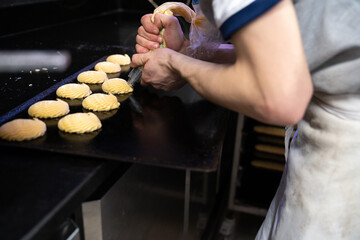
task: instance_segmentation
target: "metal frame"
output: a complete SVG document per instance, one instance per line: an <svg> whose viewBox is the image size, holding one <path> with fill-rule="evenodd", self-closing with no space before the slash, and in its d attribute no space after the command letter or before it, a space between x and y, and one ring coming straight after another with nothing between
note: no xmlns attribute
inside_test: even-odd
<svg viewBox="0 0 360 240"><path fill-rule="evenodd" d="M240 162L241 161L240 156L242 144L242 133L244 125L244 115L238 113L238 118L236 128L235 143L234 148L233 161L231 178L228 204L228 209L230 210L247 213L260 216L266 216L267 209L265 209L249 205L243 205L235 202L236 192L236 185L238 177L238 174L241 169Z"/></svg>
<svg viewBox="0 0 360 240"><path fill-rule="evenodd" d="M188 233L189 227L189 220L190 194L190 181L191 173L190 169L187 169L185 175L185 188L184 207L184 218L183 235L183 239L186 240L187 240Z"/></svg>

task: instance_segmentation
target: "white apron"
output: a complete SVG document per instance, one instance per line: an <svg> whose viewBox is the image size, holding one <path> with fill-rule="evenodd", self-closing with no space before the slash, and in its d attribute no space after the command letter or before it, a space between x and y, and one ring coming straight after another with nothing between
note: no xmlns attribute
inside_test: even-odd
<svg viewBox="0 0 360 240"><path fill-rule="evenodd" d="M303 44L314 87L315 95L309 105L303 120L298 123L298 135L293 138L281 183L271 205L266 218L256 238L258 240L326 240L353 239L360 240L360 0L293 0L299 24ZM240 28L243 21L237 17L241 16L245 18L254 15L254 11L259 14L277 0L199 0L201 9L209 20L217 25L225 37L227 26L234 25L228 29L236 30Z"/></svg>
<svg viewBox="0 0 360 240"><path fill-rule="evenodd" d="M298 125L298 131L291 144L287 162L280 185L272 202L265 220L257 235L256 240L266 240L270 239L281 240L319 240L360 239L360 95L334 95L316 94L313 98L302 121Z"/></svg>

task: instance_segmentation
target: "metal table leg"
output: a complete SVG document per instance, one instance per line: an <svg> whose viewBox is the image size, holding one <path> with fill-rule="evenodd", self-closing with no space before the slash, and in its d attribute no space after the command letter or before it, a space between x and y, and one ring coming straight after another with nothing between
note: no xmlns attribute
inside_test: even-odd
<svg viewBox="0 0 360 240"><path fill-rule="evenodd" d="M239 168L240 154L241 150L242 138L242 133L244 122L244 116L240 114L238 114L238 118L236 131L234 151L233 158L233 162L231 178L230 189L228 203L229 209L234 209L235 202L236 184Z"/></svg>
<svg viewBox="0 0 360 240"><path fill-rule="evenodd" d="M183 240L187 240L189 227L189 216L190 198L190 176L191 172L188 168L186 171L185 180L185 188L184 213L184 217Z"/></svg>

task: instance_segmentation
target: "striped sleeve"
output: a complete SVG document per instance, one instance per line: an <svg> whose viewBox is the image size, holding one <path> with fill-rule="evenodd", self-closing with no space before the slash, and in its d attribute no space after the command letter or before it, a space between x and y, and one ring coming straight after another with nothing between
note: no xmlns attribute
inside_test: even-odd
<svg viewBox="0 0 360 240"><path fill-rule="evenodd" d="M242 27L258 17L264 13L280 1L281 0L213 0L212 5L214 16L215 22L217 26L220 30L225 40L228 40L232 34Z"/></svg>

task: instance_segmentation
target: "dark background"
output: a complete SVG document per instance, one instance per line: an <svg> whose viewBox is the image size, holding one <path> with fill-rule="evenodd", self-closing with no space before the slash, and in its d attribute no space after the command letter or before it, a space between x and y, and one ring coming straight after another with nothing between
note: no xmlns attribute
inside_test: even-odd
<svg viewBox="0 0 360 240"><path fill-rule="evenodd" d="M55 0L0 0L0 38L12 34L30 30L36 28L42 28L56 24L60 24L64 22L72 21L102 13L113 11L119 9L124 9L132 11L145 12L152 12L155 8L146 0L136 1L108 0L104 1L100 0L67 0L63 1ZM159 5L167 1L163 0L154 1Z"/></svg>

